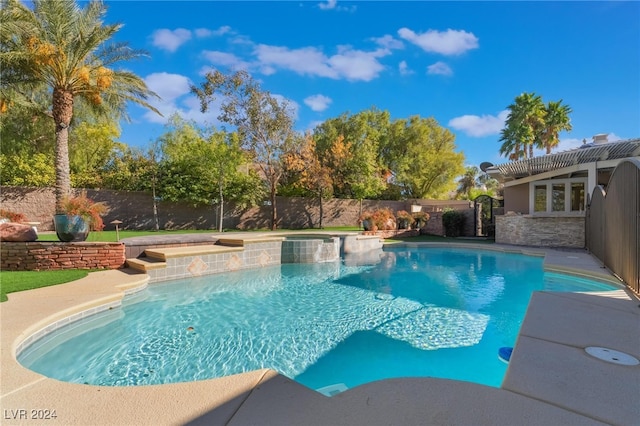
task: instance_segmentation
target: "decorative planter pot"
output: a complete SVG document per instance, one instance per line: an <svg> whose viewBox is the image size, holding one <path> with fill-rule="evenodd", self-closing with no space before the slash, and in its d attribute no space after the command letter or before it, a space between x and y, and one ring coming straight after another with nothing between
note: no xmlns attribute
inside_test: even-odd
<svg viewBox="0 0 640 426"><path fill-rule="evenodd" d="M89 224L80 216L76 215L56 214L54 217L54 222L56 233L60 241L65 242L74 242L85 241L89 233Z"/></svg>
<svg viewBox="0 0 640 426"><path fill-rule="evenodd" d="M366 231L372 231L374 225L373 220L369 219L364 219L362 222L363 229Z"/></svg>

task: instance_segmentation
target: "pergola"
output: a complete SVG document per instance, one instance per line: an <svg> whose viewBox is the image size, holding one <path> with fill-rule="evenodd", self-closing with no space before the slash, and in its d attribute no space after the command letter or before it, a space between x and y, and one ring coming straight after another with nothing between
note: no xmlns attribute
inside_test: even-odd
<svg viewBox="0 0 640 426"><path fill-rule="evenodd" d="M560 175L574 173L587 170L588 174L588 186L590 194L596 184L596 170L615 167L622 159L640 156L640 138L626 140L606 143L593 143L585 144L578 148L571 150L493 166L486 168L486 173L502 182L507 186L525 183L536 180L545 179Z"/></svg>

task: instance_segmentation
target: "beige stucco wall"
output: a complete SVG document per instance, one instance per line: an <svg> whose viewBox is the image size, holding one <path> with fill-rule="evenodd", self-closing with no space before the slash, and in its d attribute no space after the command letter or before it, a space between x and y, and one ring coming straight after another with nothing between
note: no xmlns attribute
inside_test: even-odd
<svg viewBox="0 0 640 426"><path fill-rule="evenodd" d="M496 243L546 247L564 247L585 248L585 219L582 215L569 217L565 216L537 216L510 214L496 216Z"/></svg>
<svg viewBox="0 0 640 426"><path fill-rule="evenodd" d="M504 211L508 212L510 211L523 214L529 214L529 183L518 185L504 188Z"/></svg>

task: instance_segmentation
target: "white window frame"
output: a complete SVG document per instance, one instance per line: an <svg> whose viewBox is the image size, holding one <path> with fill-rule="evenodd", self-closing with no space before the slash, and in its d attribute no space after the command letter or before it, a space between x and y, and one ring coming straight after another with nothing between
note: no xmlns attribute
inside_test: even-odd
<svg viewBox="0 0 640 426"><path fill-rule="evenodd" d="M531 215L558 216L564 216L569 215L576 216L584 216L586 208L587 198L587 177L582 178L556 179L529 182L529 211ZM574 183L583 183L584 186L585 196L584 204L581 206L583 210L575 211L571 211L571 185ZM553 186L558 184L564 184L565 190L565 207L563 211L552 211L552 196ZM546 186L546 211L535 211L535 186Z"/></svg>

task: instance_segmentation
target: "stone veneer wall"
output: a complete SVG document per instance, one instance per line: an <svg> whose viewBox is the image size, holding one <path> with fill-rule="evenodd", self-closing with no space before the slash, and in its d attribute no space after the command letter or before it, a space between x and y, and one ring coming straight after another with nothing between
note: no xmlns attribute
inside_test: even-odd
<svg viewBox="0 0 640 426"><path fill-rule="evenodd" d="M585 218L580 216L574 217L560 217L508 214L506 215L496 216L496 232L495 239L496 243L545 247L562 247L585 248Z"/></svg>
<svg viewBox="0 0 640 426"><path fill-rule="evenodd" d="M14 271L43 270L78 269L117 269L123 266L125 262L125 244L119 243L81 242L75 243L40 242L3 242L0 247L1 270Z"/></svg>

